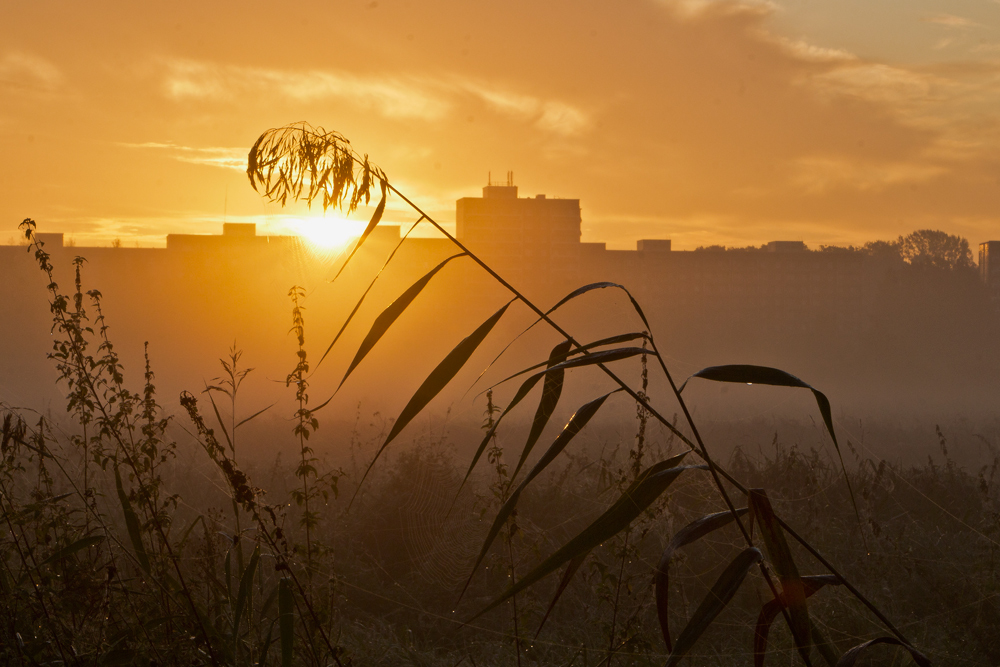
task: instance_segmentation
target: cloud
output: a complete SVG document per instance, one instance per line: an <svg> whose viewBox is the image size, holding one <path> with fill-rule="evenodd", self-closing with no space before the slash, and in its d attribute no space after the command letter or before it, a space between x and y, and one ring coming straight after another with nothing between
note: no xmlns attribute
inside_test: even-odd
<svg viewBox="0 0 1000 667"><path fill-rule="evenodd" d="M428 91L420 83L389 77L367 77L351 74L318 70L296 71L223 65L185 60L176 60L168 62L164 85L167 96L178 101L194 99L232 101L245 95L266 94L303 102L327 99L342 99L364 109L372 110L387 118L420 119L431 120L443 118L449 112L449 104Z"/></svg>
<svg viewBox="0 0 1000 667"><path fill-rule="evenodd" d="M59 69L46 60L29 54L15 52L11 52L0 58L0 88L12 91L25 91L47 93L53 92L62 84L63 76Z"/></svg>
<svg viewBox="0 0 1000 667"><path fill-rule="evenodd" d="M243 147L232 148L226 147L192 147L182 146L170 143L145 142L143 143L120 143L121 146L131 148L161 150L167 153L171 158L182 162L246 171L247 167L247 149Z"/></svg>
<svg viewBox="0 0 1000 667"><path fill-rule="evenodd" d="M359 108L374 111L385 118L439 121L457 115L457 109L474 101L485 104L490 111L532 124L543 131L566 137L578 134L590 126L589 114L577 106L563 101L546 99L498 87L489 82L459 77L415 77L365 76L325 70L294 71L234 66L184 60L169 61L163 85L167 96L178 101L193 100L235 101L247 96L265 94L301 102L334 99L344 100Z"/></svg>
<svg viewBox="0 0 1000 667"><path fill-rule="evenodd" d="M880 191L892 186L926 182L947 172L943 166L921 162L867 162L854 158L813 156L799 159L794 165L793 185L810 194L820 194L839 189L850 189L869 192Z"/></svg>
<svg viewBox="0 0 1000 667"><path fill-rule="evenodd" d="M982 27L980 24L963 17L947 14L938 14L924 18L923 22L941 25L950 28L958 28L963 29L977 27Z"/></svg>
<svg viewBox="0 0 1000 667"><path fill-rule="evenodd" d="M767 16L777 11L778 5L770 0L663 0L664 4L672 8L681 16L687 18L694 18L701 17L707 14L728 15Z"/></svg>

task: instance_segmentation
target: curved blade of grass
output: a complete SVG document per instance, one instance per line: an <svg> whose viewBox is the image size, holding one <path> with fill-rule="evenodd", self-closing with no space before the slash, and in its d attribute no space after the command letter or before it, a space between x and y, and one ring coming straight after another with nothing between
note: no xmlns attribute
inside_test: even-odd
<svg viewBox="0 0 1000 667"><path fill-rule="evenodd" d="M654 356L656 353L648 349L633 347L626 347L600 351L591 353L586 356L569 359L554 366L539 374L539 377L548 372L557 371L617 361L643 354ZM494 388L508 381L540 367L545 364L538 364L513 374L493 385Z"/></svg>
<svg viewBox="0 0 1000 667"><path fill-rule="evenodd" d="M739 588L751 568L762 560L762 553L754 547L749 547L737 556L720 576L694 613L681 633L673 650L670 654L665 667L673 667L692 649L699 637L731 600Z"/></svg>
<svg viewBox="0 0 1000 667"><path fill-rule="evenodd" d="M218 423L221 428L227 443L229 446L231 451L234 451L232 440L225 426L225 423L219 411L212 394L212 390L207 386L203 392L209 396L212 407Z"/></svg>
<svg viewBox="0 0 1000 667"><path fill-rule="evenodd" d="M779 369L769 367L750 365L724 365L702 369L688 378L678 389L678 393L682 392L689 381L695 377L719 382L757 384L803 388L810 390L813 394L827 430L832 440L840 461L842 470L856 516L860 525L861 519L853 490L832 421L832 412L830 402L824 394L799 378ZM864 531L861 536L864 540Z"/></svg>
<svg viewBox="0 0 1000 667"><path fill-rule="evenodd" d="M623 530L658 498L683 471L690 469L704 469L706 466L676 466L687 455L687 451L671 458L653 465L643 471L615 503L587 528L554 553L471 619L477 618L546 576L570 560L587 552Z"/></svg>
<svg viewBox="0 0 1000 667"><path fill-rule="evenodd" d="M464 594L492 544L504 524L513 512L522 492L533 479L544 470L586 425L602 406L609 396L622 390L618 389L589 402L577 410L543 456L536 464L521 483L510 495L498 512L460 596L459 601Z"/></svg>
<svg viewBox="0 0 1000 667"><path fill-rule="evenodd" d="M778 599L774 599L763 605L756 624L753 646L754 650L754 667L763 667L766 654L769 630L773 622L781 612L782 607L786 606L783 592ZM812 576L803 576L802 581L806 597L809 597L826 585L840 585L840 581L835 575L814 575ZM822 649L826 642L815 641L818 648ZM836 663L835 655L832 663Z"/></svg>
<svg viewBox="0 0 1000 667"><path fill-rule="evenodd" d="M395 322L415 299L434 276L452 260L465 254L461 253L447 258L418 280L405 291L379 314L361 344L355 356L337 387L336 393L355 369Z"/></svg>
<svg viewBox="0 0 1000 667"><path fill-rule="evenodd" d="M90 536L80 539L52 554L39 563L38 567L62 560L83 549L97 545L104 541L105 537L100 535L95 536Z"/></svg>
<svg viewBox="0 0 1000 667"><path fill-rule="evenodd" d="M236 603L234 611L233 632L234 641L238 641L240 626L244 609L251 593L253 582L260 555L260 549L258 545L252 554L249 562L241 576Z"/></svg>
<svg viewBox="0 0 1000 667"><path fill-rule="evenodd" d="M456 494L456 500L476 465L485 451L489 442L495 433L503 417L515 407L530 391L538 383L539 377L531 377L521 385L508 405L504 409L488 430L477 449L467 472ZM549 366L564 360L570 345L568 341L556 345L549 354Z"/></svg>
<svg viewBox="0 0 1000 667"><path fill-rule="evenodd" d="M598 289L615 288L624 291L629 298L634 308L646 327L647 331L650 329L647 318L638 303L623 285L607 281L588 284L578 288L559 301L556 305L545 311L546 318L566 303L584 294ZM476 379L476 384L483 376L516 341L545 319L540 317L510 341Z"/></svg>
<svg viewBox="0 0 1000 667"><path fill-rule="evenodd" d="M662 553L654 575L655 597L658 616L665 644L668 652L672 651L672 643L669 628L668 612L669 608L669 564L675 551L731 523L734 519L734 514L728 510L704 516L690 523L675 534ZM736 514L741 516L747 512L747 508L736 509Z"/></svg>
<svg viewBox="0 0 1000 667"><path fill-rule="evenodd" d="M528 437L518 462L510 478L515 480L517 475L550 419L558 403L562 391L565 375L565 370L551 370L545 373L541 397L534 416ZM549 361L546 367L550 369L565 359L570 347L570 343L566 341L555 346L550 354Z"/></svg>
<svg viewBox="0 0 1000 667"><path fill-rule="evenodd" d="M790 628L796 647L807 664L810 645L810 624L806 601L805 587L792 556L783 531L777 521L772 507L764 489L750 489L748 493L748 502L751 518L750 525L757 524L770 560L780 580L782 601L788 610Z"/></svg>
<svg viewBox="0 0 1000 667"><path fill-rule="evenodd" d="M141 538L140 522L124 489L117 464L114 469L117 493L122 507L127 530L137 559L143 570L148 574L150 573L150 564L147 553Z"/></svg>
<svg viewBox="0 0 1000 667"><path fill-rule="evenodd" d="M573 558L568 564L555 593L543 617L535 634L536 640L557 602L575 574L591 551L587 552Z"/></svg>
<svg viewBox="0 0 1000 667"><path fill-rule="evenodd" d="M383 215L386 203L387 193L387 185L385 179L380 179L381 195L380 200L366 228L353 247L350 253L332 280L336 281L354 256L375 228L379 223Z"/></svg>
<svg viewBox="0 0 1000 667"><path fill-rule="evenodd" d="M914 662L921 667L931 667L931 661L922 653L912 646L905 643L894 637L884 636L863 643L848 650L840 659L837 663L837 667L853 667L856 663L862 652L869 647L878 644L887 644L900 646L906 649L910 654Z"/></svg>
<svg viewBox="0 0 1000 667"><path fill-rule="evenodd" d="M293 663L294 635L294 592L290 581L286 576L279 580L278 594L279 628L282 662L282 667L292 667Z"/></svg>
<svg viewBox="0 0 1000 667"><path fill-rule="evenodd" d="M315 368L318 369L319 365L323 362L342 335L364 302L368 294L392 258L399 246L398 244L397 247L386 261L385 265L373 279L356 303L335 336L333 340L318 361ZM423 286L436 273L449 262L458 257L467 255L463 252L447 258L431 271L417 282L418 285L423 281ZM324 405L329 402L329 399L323 404ZM400 245L405 238L400 240Z"/></svg>
<svg viewBox="0 0 1000 667"><path fill-rule="evenodd" d="M329 346L315 366L313 372L318 368L329 353L348 325L360 308L369 293L383 273L409 235L424 218L422 215L407 231L400 239L395 247L386 259L382 266L369 283L367 287L355 304L352 310Z"/></svg>
<svg viewBox="0 0 1000 667"><path fill-rule="evenodd" d="M259 416L268 410L278 403L275 402L268 406L243 419L235 425L234 430L247 423Z"/></svg>
<svg viewBox="0 0 1000 667"><path fill-rule="evenodd" d="M645 332L632 332L634 333L621 334L597 340L567 352L559 362L565 361L568 358L577 356L598 347L614 345L639 339L648 339L648 334ZM517 376L543 367L550 368L553 364L550 357L548 361L535 364L522 370L518 373L507 378L489 388L495 388L500 384ZM564 341L566 345L572 345L568 341ZM479 395L485 393L484 389Z"/></svg>
<svg viewBox="0 0 1000 667"><path fill-rule="evenodd" d="M445 387L464 365L514 301L512 299L481 324L477 329L459 343L436 367L417 390L395 421L390 432L367 468L358 486L359 491L374 464L386 448L425 406Z"/></svg>
<svg viewBox="0 0 1000 667"><path fill-rule="evenodd" d="M529 378L521 385L511 401L504 409L487 432L476 451L468 470L459 488L458 493L460 493L482 455L504 416L509 412L529 393L542 377L542 374Z"/></svg>

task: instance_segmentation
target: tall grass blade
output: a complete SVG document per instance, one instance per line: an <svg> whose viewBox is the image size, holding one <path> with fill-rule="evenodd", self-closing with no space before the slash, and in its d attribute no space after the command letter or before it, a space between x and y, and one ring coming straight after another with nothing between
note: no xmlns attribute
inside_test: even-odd
<svg viewBox="0 0 1000 667"><path fill-rule="evenodd" d="M268 406L239 421L235 426L234 429L238 428L251 421L265 412L278 403L275 402Z"/></svg>
<svg viewBox="0 0 1000 667"><path fill-rule="evenodd" d="M94 536L89 536L76 541L52 554L39 563L39 567L63 560L67 558L71 555L81 550L98 545L104 541L106 537L99 535Z"/></svg>
<svg viewBox="0 0 1000 667"><path fill-rule="evenodd" d="M649 467L641 473L616 502L588 527L549 557L485 608L476 614L473 619L496 607L507 599L532 585L572 559L591 550L623 530L658 498L683 471L690 469L705 469L705 466L677 466L687 453L685 452Z"/></svg>
<svg viewBox="0 0 1000 667"><path fill-rule="evenodd" d="M590 552L588 551L573 558L568 564L555 593L543 617L540 622L535 634L536 640L553 609L575 574Z"/></svg>
<svg viewBox="0 0 1000 667"><path fill-rule="evenodd" d="M396 419L390 432L367 468L358 486L359 490L373 466L385 449L426 405L444 388L465 364L514 301L511 300L492 315L467 337L460 342L438 365L424 381Z"/></svg>
<svg viewBox="0 0 1000 667"><path fill-rule="evenodd" d="M238 594L234 611L233 632L234 642L238 636L242 617L252 590L253 582L260 555L260 549L258 545L252 554L249 562L242 574L239 586Z"/></svg>
<svg viewBox="0 0 1000 667"><path fill-rule="evenodd" d="M601 364L609 363L644 354L655 356L655 352L648 349L633 347L626 347L600 351L591 353L585 356L567 360L556 365L537 375L541 377L545 373ZM494 385L495 387L508 381L545 365L542 363L522 370L507 377Z"/></svg>
<svg viewBox="0 0 1000 667"><path fill-rule="evenodd" d="M225 426L225 422L222 417L217 405L214 400L213 393L207 386L203 393L206 393L210 399L211 404L218 423L221 428L227 443L231 451L233 451L233 443L229 433Z"/></svg>
<svg viewBox="0 0 1000 667"><path fill-rule="evenodd" d="M621 390L615 390L588 403L577 410L546 452L521 483L511 494L498 512L459 599L463 596L471 581L504 524L514 511L521 494L528 484L552 462L587 424L602 406L609 396Z"/></svg>
<svg viewBox="0 0 1000 667"><path fill-rule="evenodd" d="M282 662L282 667L292 667L293 663L294 635L294 592L290 581L286 576L279 580L278 594L279 628Z"/></svg>
<svg viewBox="0 0 1000 667"><path fill-rule="evenodd" d="M148 574L150 573L150 563L141 535L140 522L124 489L117 464L114 469L117 493L122 507L127 530L137 559L142 569Z"/></svg>
<svg viewBox="0 0 1000 667"><path fill-rule="evenodd" d="M621 334L597 340L568 351L559 362L564 361L570 357L574 357L589 351L595 348L627 342L639 339L648 339L648 334L645 332L633 332L635 333ZM538 363L526 368L498 383L491 388L494 388L503 382L526 373L543 367L550 368L554 363L551 358L547 361ZM488 366L479 377L481 378L489 368ZM569 341L565 341L565 344L570 345Z"/></svg>
<svg viewBox="0 0 1000 667"><path fill-rule="evenodd" d="M711 533L731 523L735 518L732 512L724 511L701 517L683 528L675 534L662 553L654 575L655 597L659 622L667 650L672 652L672 643L669 628L669 565L675 550L694 542ZM747 512L747 508L738 508L735 513L741 516Z"/></svg>
<svg viewBox="0 0 1000 667"><path fill-rule="evenodd" d="M755 667L763 667L766 653L769 632L771 625L783 607L787 606L785 596L783 592L778 599L773 599L762 606L756 625L753 646ZM826 585L840 585L840 581L835 575L813 575L811 576L803 576L802 580L805 596L809 597ZM830 664L836 664L836 655L832 655L832 662L830 662L829 647L825 641L817 641L818 633L813 626L813 633L814 642Z"/></svg>
<svg viewBox="0 0 1000 667"><path fill-rule="evenodd" d="M762 553L754 547L749 547L737 556L720 576L694 613L679 636L676 644L665 663L666 667L673 667L692 649L697 640L734 596L751 568L762 560Z"/></svg>
<svg viewBox="0 0 1000 667"><path fill-rule="evenodd" d="M788 610L790 627L796 647L807 663L810 645L810 624L806 601L805 587L786 540L783 531L778 523L769 500L763 489L750 489L748 495L748 505L750 509L751 527L756 523L759 527L761 535L770 560L780 579L782 601Z"/></svg>
<svg viewBox="0 0 1000 667"><path fill-rule="evenodd" d="M563 361L553 366L552 362L556 361L564 348L568 348L570 342L559 343L553 348L548 361L533 366L503 380L498 385L531 370L547 366L547 371L530 376L523 382L514 396L488 431L479 445L459 490L463 488L475 466L481 458L504 416L523 400L540 379L549 377L551 373L563 373L567 367L561 365ZM596 347L614 342L621 342L617 339L634 340L633 336L642 338L643 334L628 334L621 336L617 336L592 343L584 348ZM575 351L566 353L563 358L579 352ZM519 461L518 470L523 465L523 461ZM600 363L599 359L591 363ZM627 348L639 350L642 348ZM523 459L527 457L522 454Z"/></svg>
<svg viewBox="0 0 1000 667"><path fill-rule="evenodd" d="M379 223L383 215L386 203L387 193L387 182L383 179L379 179L381 188L381 195L380 200L367 226L353 247L350 253L332 280L336 281L354 256L364 243L375 228Z"/></svg>
<svg viewBox="0 0 1000 667"><path fill-rule="evenodd" d="M527 440L517 464L510 478L515 479L552 415L558 403L562 391L565 374L565 370L554 370L545 372L541 397L534 416ZM550 354L547 367L550 368L564 360L570 348L570 343L566 341L555 346Z"/></svg>
<svg viewBox="0 0 1000 667"><path fill-rule="evenodd" d="M512 399L504 409L494 423L488 430L476 451L465 476L459 487L458 493L462 492L461 491L491 440L504 416L514 408L529 393L542 377L542 374L528 378L519 388Z"/></svg>
<svg viewBox="0 0 1000 667"><path fill-rule="evenodd" d="M905 643L894 637L884 636L863 643L848 650L839 660L836 667L853 667L856 663L860 656L868 647L879 644L887 644L900 646L906 649L910 654L914 662L921 667L931 667L931 660L914 647Z"/></svg>
<svg viewBox="0 0 1000 667"><path fill-rule="evenodd" d="M857 519L861 523L860 513L832 421L832 412L830 402L824 394L799 378L779 369L769 367L750 365L725 365L706 368L690 376L681 386L677 392L681 392L692 378L700 378L718 382L756 384L804 388L811 391L816 401L828 433L832 440L840 461L843 474Z"/></svg>
<svg viewBox="0 0 1000 667"><path fill-rule="evenodd" d="M328 347L315 366L314 371L319 368L323 361L328 355L364 302L369 293L390 263L399 249L419 223L425 217L421 216L402 237L384 262L383 265L369 283L365 290L356 302L352 310Z"/></svg>
<svg viewBox="0 0 1000 667"><path fill-rule="evenodd" d="M388 306L383 311L376 319L361 344L355 356L338 386L337 391L371 350L420 293L433 277L453 259L465 255L461 253L447 258L413 284Z"/></svg>

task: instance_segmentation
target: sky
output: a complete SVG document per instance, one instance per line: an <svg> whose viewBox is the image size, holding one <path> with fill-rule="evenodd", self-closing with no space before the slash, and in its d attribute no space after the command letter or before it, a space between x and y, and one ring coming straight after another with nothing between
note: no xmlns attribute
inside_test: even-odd
<svg viewBox="0 0 1000 667"><path fill-rule="evenodd" d="M582 206L583 240L629 249L641 238L672 238L676 250L712 244L757 245L772 240L804 240L809 246L858 244L930 227L966 237L973 244L1000 237L1000 7L996 0L618 0L470 2L466 0L328 0L312 2L87 2L0 2L0 243L14 242L19 221L31 216L42 231L63 232L78 245L163 245L167 233L220 233L222 222L256 222L260 233L284 233L324 213L268 203L250 188L244 170L249 146L267 129L302 120L339 132L387 173L394 185L446 226L454 223L454 201L513 171L521 195L578 198ZM416 217L393 200L385 221L405 224ZM338 225L340 213L328 212L327 222Z"/></svg>

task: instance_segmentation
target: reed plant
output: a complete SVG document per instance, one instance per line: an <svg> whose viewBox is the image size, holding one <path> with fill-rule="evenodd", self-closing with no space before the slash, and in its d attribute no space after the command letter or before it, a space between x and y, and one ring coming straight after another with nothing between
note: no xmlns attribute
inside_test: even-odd
<svg viewBox="0 0 1000 667"><path fill-rule="evenodd" d="M310 379L350 326L360 327L361 305L397 255L394 249L314 366L307 361L304 290L290 290L296 355L285 385L294 395L295 466L273 473L287 478L290 496L257 486L260 478L237 445L237 432L274 405L240 416L239 390L250 374L235 344L222 361L223 373L200 393L182 393L183 425L164 413L154 383L155 350L147 349L137 391L130 389L96 290L84 290L85 259L74 260L74 289L64 295L31 219L21 225L47 284L53 320L53 359L67 394L67 418L61 420L4 405L0 469L0 653L7 664L305 665L392 664L766 664L782 662L850 667L890 647L922 666L932 662L900 629L914 630L913 610L929 606L889 563L916 543L897 522L897 504L934 507L953 519L948 534L970 539L973 569L947 574L912 559L912 574L942 598L959 579L973 577L986 597L964 589L946 603L965 612L965 626L983 628L997 619L997 460L972 476L952 463L941 431L943 462L909 470L883 461L844 466L829 402L821 391L777 368L732 365L707 368L676 384L641 307L623 286L605 282L581 286L548 309L537 305L394 187L386 175L338 134L300 123L264 133L249 152L251 186L281 205L298 198L351 211L377 197L373 217L337 272L338 277L379 224L390 196L413 208L417 223L431 224L454 243L456 253L416 280L370 322L339 383L342 387L447 263L472 263L511 297L444 356L381 435L367 444L367 467L349 475L315 454L320 412L335 400L309 404ZM739 451L724 464L711 455L683 396L688 380L796 387L812 394L838 463L776 442L772 459L755 460ZM488 384L483 434L471 461L458 464L433 441L394 457L397 440L454 379L513 309L524 309L556 342L535 364ZM598 340L580 341L552 318L564 305L611 291L626 295L635 324ZM586 367L604 373L613 388L579 406L551 441L542 442L575 372ZM635 435L596 455L583 445L607 405L635 406ZM204 503L193 504L198 492L177 480L177 452L195 446L206 464ZM946 664L961 653L943 631L922 626L919 636ZM1000 660L1000 646L984 632L964 651L968 660ZM515 447L507 416L533 405L528 436ZM943 564L962 541L938 540L935 552ZM915 528L925 539L942 525L928 514ZM650 375L659 374L670 393L650 396ZM395 543L383 533L399 516L401 537ZM478 501L485 514L481 524L467 510ZM625 380L628 361L639 364L639 377ZM486 479L475 471L484 457L491 470Z"/></svg>

